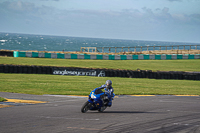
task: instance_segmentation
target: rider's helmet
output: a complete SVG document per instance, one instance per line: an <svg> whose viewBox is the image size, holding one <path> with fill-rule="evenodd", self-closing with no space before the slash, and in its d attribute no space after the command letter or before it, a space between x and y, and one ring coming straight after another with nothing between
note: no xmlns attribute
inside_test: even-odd
<svg viewBox="0 0 200 133"><path fill-rule="evenodd" d="M106 84L106 88L109 89L111 87L112 83L112 81L111 80L107 80L105 86Z"/></svg>

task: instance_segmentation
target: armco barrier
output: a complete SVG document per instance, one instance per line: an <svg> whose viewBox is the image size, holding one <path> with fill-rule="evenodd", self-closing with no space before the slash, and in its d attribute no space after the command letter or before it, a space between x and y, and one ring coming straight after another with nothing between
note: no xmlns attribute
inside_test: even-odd
<svg viewBox="0 0 200 133"><path fill-rule="evenodd" d="M153 72L150 70L138 70L140 69L133 71L135 70L123 70L103 69L96 69L84 68L64 67L43 66L37 66L17 65L10 65L0 64L0 73L18 73L37 74L46 74L65 75L70 75L85 76L89 76L108 77L114 77L133 78L141 78L160 79L173 79L184 80L182 79L191 80L200 80L200 72L191 72L171 71L161 71Z"/></svg>
<svg viewBox="0 0 200 133"><path fill-rule="evenodd" d="M164 55L166 54L160 55L143 55L145 54L137 55L98 55L80 54L71 54L53 53L48 53L36 52L14 51L0 51L0 56L5 56L22 57L43 58L51 58L68 59L88 59L105 60L168 60L185 59L200 59L200 54L186 54L184 55L180 54Z"/></svg>
<svg viewBox="0 0 200 133"><path fill-rule="evenodd" d="M166 54L160 55L148 55L150 54L143 55L145 54L137 55L98 55L80 54L70 54L54 53L30 52L18 51L14 51L13 54L14 57L30 57L37 58L35 57L44 58L51 58L68 59L84 59L101 60L168 60L185 59L200 59L200 54L194 54L188 55L190 54L183 54L185 55L180 54L164 55Z"/></svg>

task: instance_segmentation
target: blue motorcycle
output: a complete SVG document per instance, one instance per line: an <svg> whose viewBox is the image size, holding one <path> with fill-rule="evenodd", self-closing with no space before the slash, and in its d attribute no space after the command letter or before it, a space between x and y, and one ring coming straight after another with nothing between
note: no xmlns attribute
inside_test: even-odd
<svg viewBox="0 0 200 133"><path fill-rule="evenodd" d="M114 92L112 96L113 97L109 97L109 93L108 95L107 92L104 92L100 89L97 88L93 90L88 97L88 101L84 103L84 104L81 109L82 114L83 113L85 113L89 110L98 110L99 112L103 112L107 107L111 107L112 103L112 100L109 99L113 99L115 95ZM104 103L102 102L103 100L104 102Z"/></svg>

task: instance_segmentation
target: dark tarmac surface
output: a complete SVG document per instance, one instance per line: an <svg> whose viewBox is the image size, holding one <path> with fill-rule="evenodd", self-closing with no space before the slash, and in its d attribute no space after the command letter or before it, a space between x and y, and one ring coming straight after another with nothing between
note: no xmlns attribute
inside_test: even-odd
<svg viewBox="0 0 200 133"><path fill-rule="evenodd" d="M128 132L135 133L200 133L200 96L192 97L184 96L180 97L176 96L160 96L144 97L124 96L116 98L113 102L113 106L111 108L107 108L102 114L96 111L89 111L86 113L81 113L81 108L83 104L87 101L87 98L60 96L54 96L44 95L44 96L20 94L0 92L0 97L15 99L33 100L44 101L48 101L48 103L29 105L31 104L22 104L7 108L0 108L0 122L1 120L0 129L0 133L67 133L65 132L74 133L97 133L101 132L128 133Z"/></svg>

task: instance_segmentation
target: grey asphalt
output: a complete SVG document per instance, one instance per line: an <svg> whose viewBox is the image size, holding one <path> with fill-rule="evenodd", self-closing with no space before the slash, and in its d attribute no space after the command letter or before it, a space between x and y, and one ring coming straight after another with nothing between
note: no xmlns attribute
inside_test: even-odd
<svg viewBox="0 0 200 133"><path fill-rule="evenodd" d="M7 108L0 108L0 133L65 133L67 132L72 133L97 133L101 132L128 133L128 132L135 133L194 133L200 133L200 96L193 97L164 96L143 97L127 96L120 96L114 99L112 107L108 108L102 113L95 111L89 111L86 113L81 113L81 108L83 104L87 101L87 98L74 97L60 96L59 95L55 96L43 95L44 96L21 94L0 92L0 97L29 100L33 100L48 101L48 103L29 105L19 105Z"/></svg>

